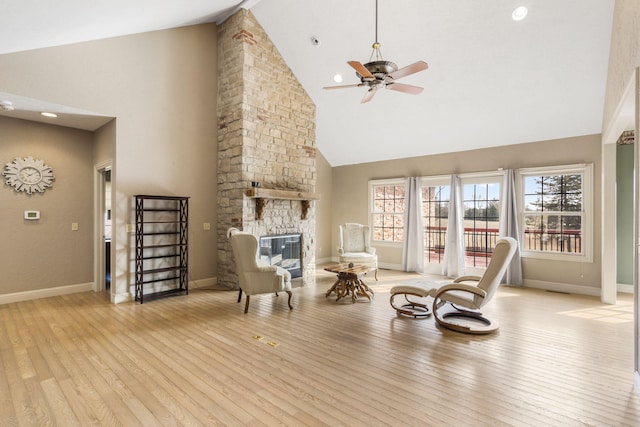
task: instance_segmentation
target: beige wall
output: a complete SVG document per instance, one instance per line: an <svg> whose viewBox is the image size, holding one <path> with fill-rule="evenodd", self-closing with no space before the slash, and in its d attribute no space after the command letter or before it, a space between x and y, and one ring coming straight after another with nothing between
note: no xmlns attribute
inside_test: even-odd
<svg viewBox="0 0 640 427"><path fill-rule="evenodd" d="M603 121L603 132L609 128L617 108L623 97L625 89L631 78L636 67L640 66L640 2L636 0L615 0L614 18L610 52Z"/></svg>
<svg viewBox="0 0 640 427"><path fill-rule="evenodd" d="M600 152L600 134L582 137L571 138L478 150L338 167L333 169L332 199L333 206L332 227L332 239L334 249L338 240L337 224L348 222L357 222L368 223L368 180L416 176L434 176L455 173L462 173L494 171L500 168L508 169L586 163L594 163L594 254L592 263L572 262L564 262L530 259L523 260L523 272L525 280L532 284L540 282L557 283L596 288L600 286L600 175L601 171ZM380 265L400 266L402 255L401 248L381 245L377 247ZM337 251L333 249L332 254L337 258Z"/></svg>
<svg viewBox="0 0 640 427"><path fill-rule="evenodd" d="M320 196L320 200L314 202L316 209L316 262L318 263L330 261L332 254L333 247L332 240L332 232L333 228L332 223L333 198L332 169L329 163L319 151L317 151L316 162L317 180L316 191Z"/></svg>
<svg viewBox="0 0 640 427"><path fill-rule="evenodd" d="M3 182L0 192L0 272L0 295L45 289L69 285L85 285L93 282L93 174L92 162L93 149L91 132L8 118L0 116L0 157L3 166L17 157L40 159L52 167L55 177L52 188L44 192L31 195L16 192ZM40 210L41 219L35 221L23 220L24 210ZM71 231L72 222L78 222L79 231Z"/></svg>
<svg viewBox="0 0 640 427"><path fill-rule="evenodd" d="M37 50L0 55L0 91L92 111L116 118L114 156L114 224L112 248L114 252L112 283L114 302L132 297L133 271L132 235L125 232L125 224L133 222L132 195L139 194L181 195L190 196L190 277L195 280L212 278L216 276L215 249L215 227L208 231L203 230L203 222L215 223L217 137L216 116L216 24L206 24ZM93 160L89 158L86 163L91 167Z"/></svg>
<svg viewBox="0 0 640 427"><path fill-rule="evenodd" d="M113 163L115 159L116 124L116 120L112 120L94 132L93 161L93 165L101 165L107 162Z"/></svg>

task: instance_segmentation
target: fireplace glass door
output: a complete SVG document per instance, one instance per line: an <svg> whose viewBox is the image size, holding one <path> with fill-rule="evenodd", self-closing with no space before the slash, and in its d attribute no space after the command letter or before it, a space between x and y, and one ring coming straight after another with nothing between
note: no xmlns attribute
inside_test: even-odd
<svg viewBox="0 0 640 427"><path fill-rule="evenodd" d="M301 245L301 234L285 234L281 235L269 235L260 237L260 243L259 254L260 258L264 263L281 267L289 271L292 278L301 277L302 266Z"/></svg>

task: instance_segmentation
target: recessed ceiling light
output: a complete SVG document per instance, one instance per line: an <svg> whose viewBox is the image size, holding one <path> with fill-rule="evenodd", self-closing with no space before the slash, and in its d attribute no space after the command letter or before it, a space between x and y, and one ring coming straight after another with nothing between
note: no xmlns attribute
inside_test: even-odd
<svg viewBox="0 0 640 427"><path fill-rule="evenodd" d="M343 78L341 74L335 74L333 78L336 83L341 83L343 80Z"/></svg>
<svg viewBox="0 0 640 427"><path fill-rule="evenodd" d="M55 118L58 117L57 114L48 112L41 112L41 115L47 117Z"/></svg>
<svg viewBox="0 0 640 427"><path fill-rule="evenodd" d="M514 21L519 21L524 20L528 13L528 11L527 7L523 6L522 6L515 8L512 14L512 17Z"/></svg>

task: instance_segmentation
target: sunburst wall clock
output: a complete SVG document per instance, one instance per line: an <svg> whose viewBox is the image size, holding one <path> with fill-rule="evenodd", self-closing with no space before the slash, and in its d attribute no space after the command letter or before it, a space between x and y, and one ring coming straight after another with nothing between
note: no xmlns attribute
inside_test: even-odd
<svg viewBox="0 0 640 427"><path fill-rule="evenodd" d="M5 178L5 183L10 186L17 192L24 192L30 195L36 192L42 193L46 190L51 187L55 177L51 167L45 164L43 160L37 160L30 156L23 158L17 157L11 162L6 164L2 173Z"/></svg>

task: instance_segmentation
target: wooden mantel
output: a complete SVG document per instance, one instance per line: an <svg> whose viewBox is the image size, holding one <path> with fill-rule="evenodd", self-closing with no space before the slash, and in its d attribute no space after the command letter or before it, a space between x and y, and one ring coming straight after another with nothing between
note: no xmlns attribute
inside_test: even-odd
<svg viewBox="0 0 640 427"><path fill-rule="evenodd" d="M267 199L292 200L300 200L302 209L301 219L306 219L311 200L320 200L320 196L314 193L295 191L297 190L282 190L258 188L253 187L246 191L246 196L256 200L256 220L262 219L262 214Z"/></svg>

